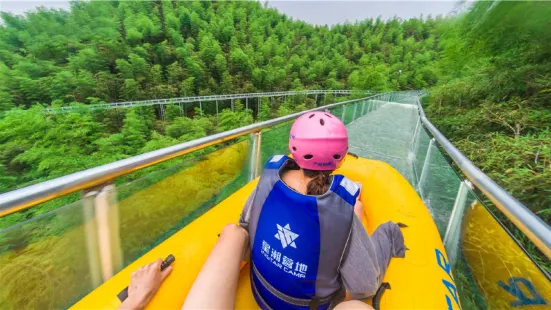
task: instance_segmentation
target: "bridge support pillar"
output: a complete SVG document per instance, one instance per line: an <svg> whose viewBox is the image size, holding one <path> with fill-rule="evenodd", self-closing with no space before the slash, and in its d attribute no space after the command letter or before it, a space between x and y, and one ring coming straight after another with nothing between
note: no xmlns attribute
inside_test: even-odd
<svg viewBox="0 0 551 310"><path fill-rule="evenodd" d="M216 115L218 118L219 110L218 100L215 101L216 105Z"/></svg>
<svg viewBox="0 0 551 310"><path fill-rule="evenodd" d="M161 120L165 121L163 120L165 120L164 105L162 103L160 106L159 104L159 109Z"/></svg>
<svg viewBox="0 0 551 310"><path fill-rule="evenodd" d="M256 119L258 120L260 114L261 108L261 103L262 97L258 97L257 102L257 106Z"/></svg>

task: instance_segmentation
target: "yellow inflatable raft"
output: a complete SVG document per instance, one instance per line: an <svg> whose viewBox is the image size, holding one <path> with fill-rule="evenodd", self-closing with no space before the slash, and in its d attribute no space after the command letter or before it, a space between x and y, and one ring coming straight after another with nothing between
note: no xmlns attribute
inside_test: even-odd
<svg viewBox="0 0 551 310"><path fill-rule="evenodd" d="M360 199L364 203L367 220L366 228L371 234L379 224L389 221L400 222L409 226L402 229L408 249L405 258L393 258L383 281L389 283L391 288L383 293L380 305L380 309L460 309L459 300L446 254L435 224L425 206L414 190L401 174L386 163L348 156L342 168L337 171L354 181L363 183L363 187ZM216 242L220 232L226 224L237 221L246 199L257 184L257 180L248 184L193 222L125 268L73 306L73 309L116 309L121 303L116 295L129 284L130 274L137 268L172 253L176 259L173 265L173 271L163 284L148 306L149 309L180 309L193 282ZM250 270L247 265L241 272L235 306L236 309L258 309L251 291L249 274Z"/></svg>
<svg viewBox="0 0 551 310"><path fill-rule="evenodd" d="M467 209L464 217L462 233L462 245L464 256L470 267L475 281L489 309L516 309L520 308L533 310L548 309L551 301L551 278L532 261L519 245L515 242L486 208L477 202Z"/></svg>

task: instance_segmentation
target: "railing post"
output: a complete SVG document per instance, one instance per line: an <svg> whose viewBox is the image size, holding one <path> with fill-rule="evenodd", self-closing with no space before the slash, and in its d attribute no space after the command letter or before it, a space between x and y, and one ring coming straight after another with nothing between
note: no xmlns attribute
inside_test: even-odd
<svg viewBox="0 0 551 310"><path fill-rule="evenodd" d="M412 139L410 143L411 144L413 145L416 139L419 125L420 123L420 117L417 117L417 120L415 128L413 134Z"/></svg>
<svg viewBox="0 0 551 310"><path fill-rule="evenodd" d="M424 181L425 181L428 168L430 160L430 158L435 139L433 137L430 141L427 151L422 170L419 180L418 185L418 191L422 199L424 200L423 189Z"/></svg>
<svg viewBox="0 0 551 310"><path fill-rule="evenodd" d="M89 269L90 279L92 287L98 287L102 282L103 275L99 258L98 235L97 227L95 217L95 201L98 191L90 191L84 194L82 198L83 208L83 215L84 221L83 221L86 240L86 245Z"/></svg>
<svg viewBox="0 0 551 310"><path fill-rule="evenodd" d="M344 123L344 121L346 119L344 119L346 111L346 105L343 105L343 109L341 119Z"/></svg>
<svg viewBox="0 0 551 310"><path fill-rule="evenodd" d="M116 194L114 185L106 185L97 195L95 201L95 208L96 222L98 234L98 240L101 268L104 282L112 277L116 272L122 268L122 253L120 241L119 226L119 219L118 206L116 202Z"/></svg>
<svg viewBox="0 0 551 310"><path fill-rule="evenodd" d="M365 115L364 114L365 107L366 103L367 102L363 101L362 104L361 116Z"/></svg>
<svg viewBox="0 0 551 310"><path fill-rule="evenodd" d="M356 118L356 113L358 104L357 102L354 106L354 109L352 121L354 121Z"/></svg>
<svg viewBox="0 0 551 310"><path fill-rule="evenodd" d="M413 140L410 145L411 147L411 151L412 155L410 158L408 155L408 159L411 158L411 165L410 163L412 174L412 184L415 189L419 180L417 178L417 172L415 169L416 160L417 156L417 149L419 138L420 133L422 129L422 125L420 126L416 126L416 127Z"/></svg>
<svg viewBox="0 0 551 310"><path fill-rule="evenodd" d="M449 220L448 224L443 241L449 260L453 266L456 260L460 236L462 219L467 204L466 201L469 192L469 188L472 188L472 184L467 180L463 180L460 184L454 204Z"/></svg>
<svg viewBox="0 0 551 310"><path fill-rule="evenodd" d="M259 176L260 171L261 159L261 131L257 132L251 133L251 152L250 161L249 176L248 180L249 182L255 179Z"/></svg>

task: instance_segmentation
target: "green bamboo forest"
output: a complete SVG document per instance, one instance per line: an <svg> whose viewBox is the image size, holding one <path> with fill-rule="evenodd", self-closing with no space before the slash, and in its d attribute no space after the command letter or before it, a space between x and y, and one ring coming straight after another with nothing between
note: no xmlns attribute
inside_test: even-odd
<svg viewBox="0 0 551 310"><path fill-rule="evenodd" d="M220 102L219 114L212 104L168 104L162 114L157 105L118 109L90 109L90 105L118 102L220 94L312 90L368 90L377 92L427 90L422 103L429 119L477 166L545 221L551 224L551 3L542 1L479 1L463 4L462 9L446 16L421 16L409 19L379 18L329 26L312 25L281 13L260 1L102 1L71 1L69 10L37 8L20 16L0 11L0 194L44 181L257 122L313 108L321 104L366 96L361 94L345 96L326 95L322 98L303 95L256 100L254 105L241 100ZM117 178L117 202L124 266L130 263L246 184L250 139L238 138ZM70 264L86 261L84 204L80 193L76 193L0 218L0 308L65 308L94 289L86 263ZM261 159L266 160L276 153L286 152L290 122L262 134ZM454 269L464 309L484 308L469 285L468 267ZM551 272L551 264L526 237L503 222L545 271ZM70 112L56 113L60 108L71 106ZM59 290L60 283L72 283Z"/></svg>
<svg viewBox="0 0 551 310"><path fill-rule="evenodd" d="M219 115L191 108L185 117L177 104L168 106L165 119L160 119L154 107L113 110L90 110L85 107L91 104L199 95L315 89L344 89L381 91L420 89L430 91L424 102L428 116L434 124L486 173L549 223L551 219L551 19L551 4L547 2L478 1L461 13L450 16L426 16L410 19L369 19L351 24L316 26L291 18L258 2L186 2L162 0L151 2L110 1L72 2L70 10L37 9L22 16L2 12L0 30L0 193L251 123L310 108L317 104L310 98L297 97L271 105L263 99L261 112L245 108L243 102L237 102L233 113L227 105ZM3 228L41 213L39 207L11 217L2 223ZM81 106L69 113L46 113L46 107Z"/></svg>

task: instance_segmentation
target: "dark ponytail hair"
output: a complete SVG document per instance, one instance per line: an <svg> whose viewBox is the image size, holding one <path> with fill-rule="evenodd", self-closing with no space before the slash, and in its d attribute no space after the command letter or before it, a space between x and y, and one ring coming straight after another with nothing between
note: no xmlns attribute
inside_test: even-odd
<svg viewBox="0 0 551 310"><path fill-rule="evenodd" d="M330 174L334 171L323 171L315 170L303 169L303 172L306 177L312 178L307 185L307 190L306 195L321 195L325 193L329 190L331 183ZM294 160L289 160L286 168L292 170L299 170L301 169L298 165Z"/></svg>
<svg viewBox="0 0 551 310"><path fill-rule="evenodd" d="M308 177L312 178L307 185L307 195L321 195L325 193L329 190L330 184L330 175L333 171L325 171L311 170L303 169L304 175Z"/></svg>

